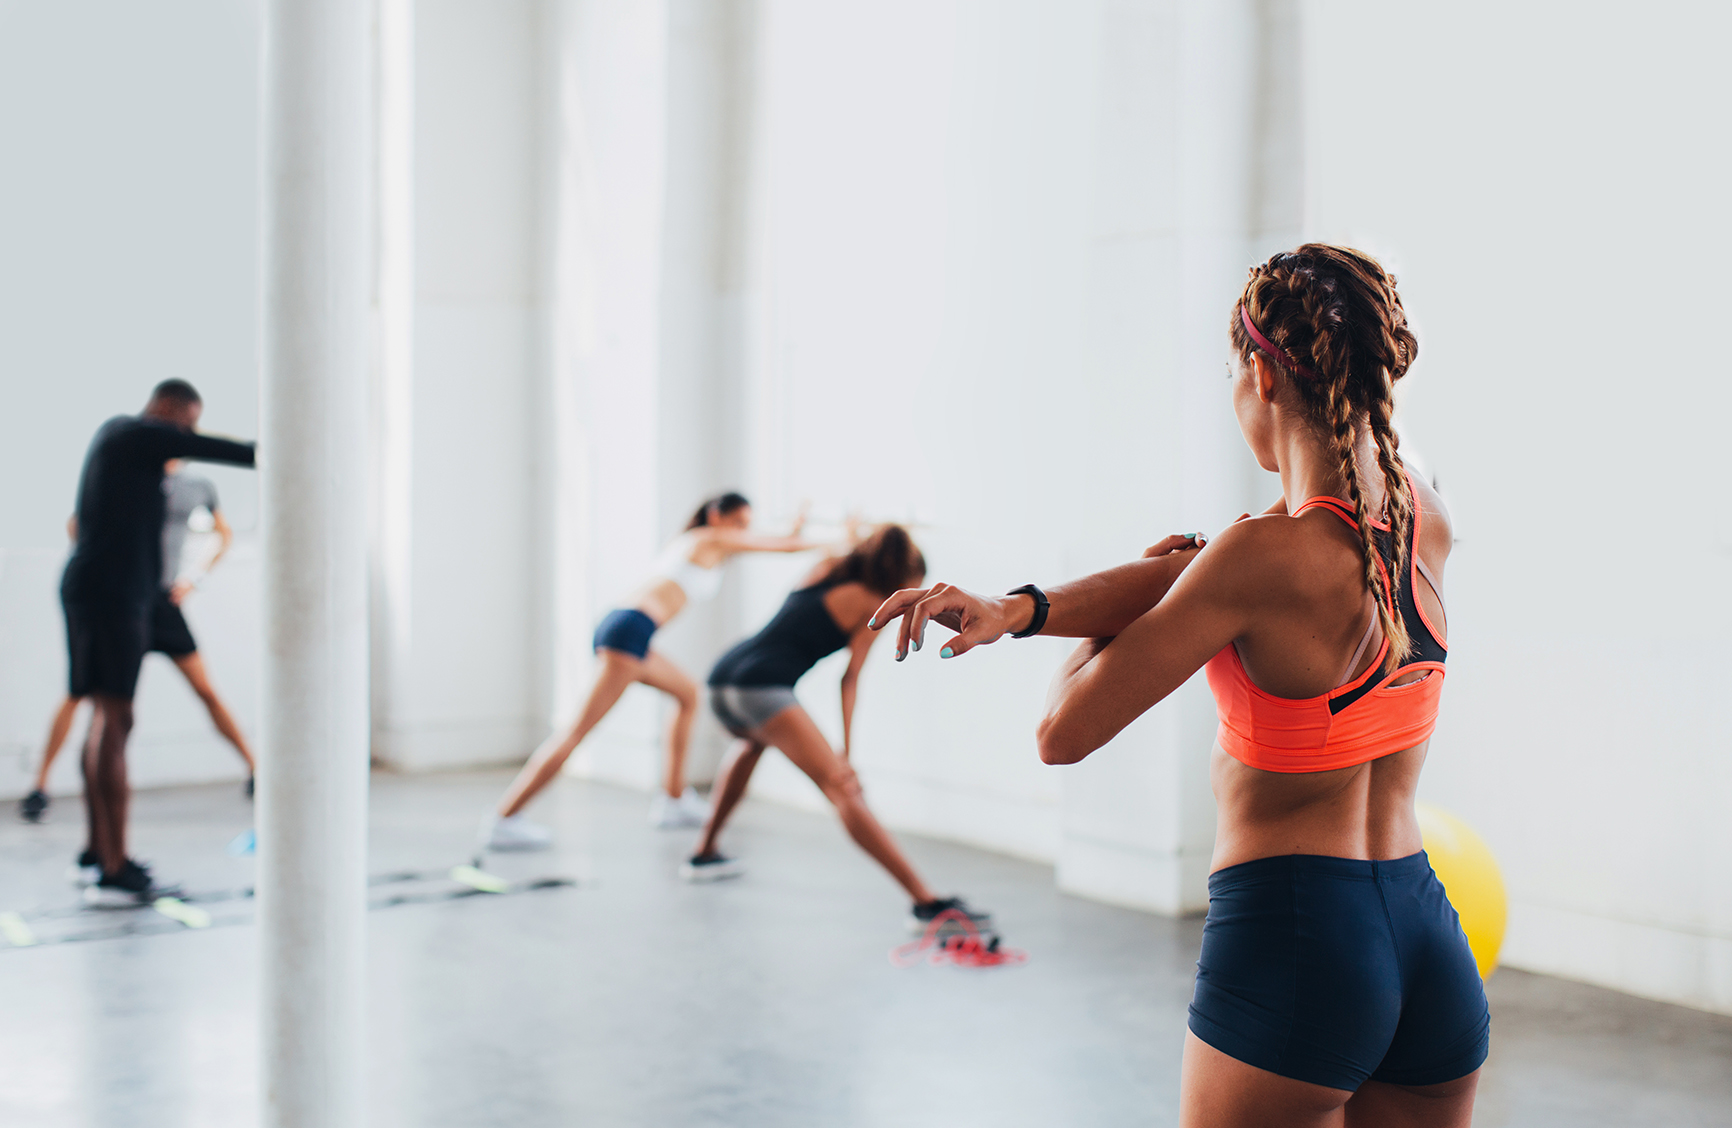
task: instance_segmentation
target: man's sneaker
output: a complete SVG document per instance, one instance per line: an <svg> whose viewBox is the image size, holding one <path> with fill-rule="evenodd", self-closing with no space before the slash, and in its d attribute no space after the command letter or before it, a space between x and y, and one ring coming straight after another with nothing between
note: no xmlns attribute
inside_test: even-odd
<svg viewBox="0 0 1732 1128"><path fill-rule="evenodd" d="M694 856L686 860L680 867L680 877L690 883L708 883L741 876L744 871L743 865L736 859L717 854Z"/></svg>
<svg viewBox="0 0 1732 1128"><path fill-rule="evenodd" d="M39 789L34 789L23 798L20 805L20 813L25 822L37 823L50 804L50 800L46 793Z"/></svg>
<svg viewBox="0 0 1732 1128"><path fill-rule="evenodd" d="M923 934L933 922L948 912L953 914L940 929L942 933L947 926L962 929L964 920L981 933L989 934L995 931L990 913L970 907L959 897L937 899L915 905L911 911L908 921L909 932L916 935Z"/></svg>
<svg viewBox="0 0 1732 1128"><path fill-rule="evenodd" d="M102 876L99 861L92 850L86 849L78 857L73 866L68 868L67 880L74 885L81 888L95 885Z"/></svg>
<svg viewBox="0 0 1732 1128"><path fill-rule="evenodd" d="M96 883L84 889L84 898L87 904L97 907L128 907L150 904L159 897L176 895L180 891L178 886L157 885L146 867L129 858L117 874L104 874Z"/></svg>
<svg viewBox="0 0 1732 1128"><path fill-rule="evenodd" d="M531 851L547 849L551 846L553 838L552 833L548 828L530 821L522 815L500 816L490 814L482 818L479 839L480 845L484 850L501 851Z"/></svg>
<svg viewBox="0 0 1732 1128"><path fill-rule="evenodd" d="M649 814L650 826L659 829L699 828L707 821L709 812L708 804L689 786L680 797L674 798L659 790L654 794Z"/></svg>

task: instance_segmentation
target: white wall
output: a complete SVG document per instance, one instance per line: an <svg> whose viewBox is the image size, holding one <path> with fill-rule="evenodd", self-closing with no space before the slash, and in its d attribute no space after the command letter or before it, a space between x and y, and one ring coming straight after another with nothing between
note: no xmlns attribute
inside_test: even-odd
<svg viewBox="0 0 1732 1128"><path fill-rule="evenodd" d="M543 109L547 96L541 47L544 13L537 0L417 0L414 15L414 249L413 361L409 393L407 573L399 578L405 621L393 647L390 697L374 720L376 755L409 771L522 757L542 733L536 555L547 516L535 484L543 345Z"/></svg>
<svg viewBox="0 0 1732 1128"><path fill-rule="evenodd" d="M1732 1013L1732 719L1726 713L1732 516L1720 481L1732 370L1719 338L1732 288L1723 265L1732 248L1723 186L1731 166L1722 138L1732 81L1718 54L1732 20L1718 4L1574 5L1562 21L1553 7L1476 3L1439 8L1325 1L1309 7L1306 50L1309 234L1366 245L1396 269L1421 342L1420 359L1401 394L1402 423L1439 478L1461 536L1447 576L1452 650L1450 681L1423 792L1480 829L1501 861L1512 899L1507 962Z"/></svg>
<svg viewBox="0 0 1732 1128"><path fill-rule="evenodd" d="M65 687L64 642L57 593L78 471L93 431L108 416L139 411L153 383L172 376L191 380L205 396L204 429L244 437L256 435L257 267L257 32L254 6L217 0L167 0L146 6L101 0L73 6L0 1L0 217L0 379L9 407L7 440L0 444L0 470L11 485L0 499L0 797L27 790L47 723ZM252 732L257 714L258 647L257 494L251 471L207 466L238 535L236 549L186 611L213 675L244 729ZM136 784L244 777L244 771L166 659L150 657L141 682L131 773ZM79 788L75 751L57 763L52 789L62 794Z"/></svg>

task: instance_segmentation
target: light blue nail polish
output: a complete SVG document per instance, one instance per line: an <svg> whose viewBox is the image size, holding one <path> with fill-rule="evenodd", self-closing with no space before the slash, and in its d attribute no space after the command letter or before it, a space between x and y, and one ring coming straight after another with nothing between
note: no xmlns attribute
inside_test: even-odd
<svg viewBox="0 0 1732 1128"><path fill-rule="evenodd" d="M896 654L895 660L899 662L903 661L905 655L904 651L899 650Z"/></svg>
<svg viewBox="0 0 1732 1128"><path fill-rule="evenodd" d="M922 642L918 639L912 640L912 647L914 651L919 651L921 648Z"/></svg>
<svg viewBox="0 0 1732 1128"><path fill-rule="evenodd" d="M946 659L954 657L954 653L951 647L947 646L940 651L940 657Z"/></svg>
<svg viewBox="0 0 1732 1128"><path fill-rule="evenodd" d="M869 629L876 629L877 625L875 618L869 619L869 620L867 625Z"/></svg>

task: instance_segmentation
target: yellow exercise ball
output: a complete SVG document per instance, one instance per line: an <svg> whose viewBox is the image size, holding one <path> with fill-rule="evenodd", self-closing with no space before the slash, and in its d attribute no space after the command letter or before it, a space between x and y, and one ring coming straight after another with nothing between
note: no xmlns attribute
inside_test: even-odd
<svg viewBox="0 0 1732 1128"><path fill-rule="evenodd" d="M1437 876L1457 912L1483 980L1489 977L1496 968L1506 926L1507 898L1498 865L1485 841L1460 819L1436 807L1419 802L1416 810L1426 853Z"/></svg>

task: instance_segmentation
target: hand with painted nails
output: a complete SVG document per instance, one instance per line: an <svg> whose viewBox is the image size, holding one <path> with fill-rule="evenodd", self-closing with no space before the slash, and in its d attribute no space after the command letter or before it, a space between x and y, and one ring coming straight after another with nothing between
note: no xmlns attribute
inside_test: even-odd
<svg viewBox="0 0 1732 1128"><path fill-rule="evenodd" d="M1207 537L1203 533L1173 534L1146 549L1141 555L1144 560L1192 550L1199 550L1207 545Z"/></svg>
<svg viewBox="0 0 1732 1128"><path fill-rule="evenodd" d="M1108 639L1118 634L1159 602L1208 541L1202 533L1169 536L1146 549L1139 560L1044 590L1048 611L1037 633L1043 637ZM878 608L867 625L877 631L901 617L896 660L921 647L926 625L931 621L958 633L940 650L940 658L950 658L1030 627L1036 613L1036 598L1023 592L988 597L942 582L931 587L899 591Z"/></svg>
<svg viewBox="0 0 1732 1128"><path fill-rule="evenodd" d="M1027 627L1033 615L1034 600L1026 595L995 597L979 595L945 583L940 583L927 588L902 590L894 594L877 609L868 624L871 629L880 630L897 618L902 618L896 653L897 661L903 660L911 650L920 650L926 625L933 622L957 632L939 653L941 658L955 657L976 646L991 644L1006 634Z"/></svg>

